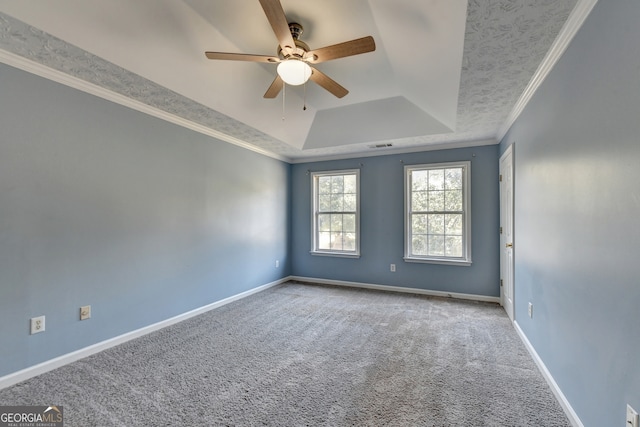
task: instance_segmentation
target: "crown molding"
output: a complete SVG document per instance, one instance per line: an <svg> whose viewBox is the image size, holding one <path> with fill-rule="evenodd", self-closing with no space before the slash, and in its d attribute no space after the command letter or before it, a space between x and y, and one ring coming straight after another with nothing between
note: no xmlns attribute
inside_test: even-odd
<svg viewBox="0 0 640 427"><path fill-rule="evenodd" d="M476 147L499 144L498 140L492 138L488 139L461 141L445 142L411 147L407 147L372 149L366 152L347 153L323 156L318 156L296 157L289 160L289 163L294 164L338 160L360 158L405 154L430 151L441 150Z"/></svg>
<svg viewBox="0 0 640 427"><path fill-rule="evenodd" d="M0 49L0 62L41 77L101 98L177 125L254 152L269 157L289 163L290 159L253 145L229 135L211 128L175 115L94 84L46 66L10 52Z"/></svg>
<svg viewBox="0 0 640 427"><path fill-rule="evenodd" d="M527 86L495 137L498 141L502 140L510 128L522 112L537 90L563 54L573 38L581 27L598 0L578 0L578 1L551 47Z"/></svg>

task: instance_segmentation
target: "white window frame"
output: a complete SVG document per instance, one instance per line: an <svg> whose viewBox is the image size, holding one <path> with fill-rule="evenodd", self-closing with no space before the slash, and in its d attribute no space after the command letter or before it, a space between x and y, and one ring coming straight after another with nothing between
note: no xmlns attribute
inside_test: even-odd
<svg viewBox="0 0 640 427"><path fill-rule="evenodd" d="M311 241L311 254L315 255L332 256L352 258L360 258L360 169L349 169L347 170L339 170L311 172L311 194L312 198L311 215L312 232ZM318 180L320 177L331 176L337 176L340 175L356 175L356 200L355 223L356 229L355 250L343 250L319 249L319 234L318 225L319 205ZM347 211L337 211L341 213ZM332 212L323 212L327 214Z"/></svg>
<svg viewBox="0 0 640 427"><path fill-rule="evenodd" d="M471 251L471 165L470 161L439 163L413 165L405 165L404 170L405 204L404 202L405 216L405 221L404 238L405 242L404 255L404 260L408 262L416 262L442 264L468 266L472 264ZM463 186L463 208L461 212L463 216L462 249L462 257L419 255L412 254L412 199L411 195L412 189L411 175L413 171L419 171L452 168L459 168L460 166L463 170L462 184Z"/></svg>

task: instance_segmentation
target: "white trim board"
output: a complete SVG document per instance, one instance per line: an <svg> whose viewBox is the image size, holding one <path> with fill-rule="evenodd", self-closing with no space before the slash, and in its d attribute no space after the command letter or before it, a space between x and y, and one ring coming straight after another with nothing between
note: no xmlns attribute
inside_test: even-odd
<svg viewBox="0 0 640 427"><path fill-rule="evenodd" d="M500 298L481 295L439 291L414 288L372 284L325 279L296 276L291 276L290 280L310 283L314 283L339 286L369 289L405 293L416 294L448 298L460 299L495 303L500 304Z"/></svg>
<svg viewBox="0 0 640 427"><path fill-rule="evenodd" d="M196 316L267 289L291 280L287 277L252 289L215 302L139 329L124 334L63 355L38 364L10 374L0 378L0 390L39 375L76 361L131 340Z"/></svg>
<svg viewBox="0 0 640 427"><path fill-rule="evenodd" d="M7 51L0 49L0 62L30 73L84 92L115 103L200 133L269 157L286 162L290 162L290 159L255 146L239 139L198 123L191 121L110 90L57 70Z"/></svg>
<svg viewBox="0 0 640 427"><path fill-rule="evenodd" d="M513 322L514 327L539 369L541 373L549 385L557 400L561 406L573 427L584 427L584 426L577 414L573 409L544 363L537 353L532 345L516 321Z"/></svg>

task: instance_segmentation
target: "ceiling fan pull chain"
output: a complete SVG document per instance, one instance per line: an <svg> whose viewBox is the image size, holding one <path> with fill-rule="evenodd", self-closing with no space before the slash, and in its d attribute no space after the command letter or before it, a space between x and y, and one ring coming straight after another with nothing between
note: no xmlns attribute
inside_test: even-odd
<svg viewBox="0 0 640 427"><path fill-rule="evenodd" d="M307 107L306 106L306 80L303 86L303 111L306 111Z"/></svg>

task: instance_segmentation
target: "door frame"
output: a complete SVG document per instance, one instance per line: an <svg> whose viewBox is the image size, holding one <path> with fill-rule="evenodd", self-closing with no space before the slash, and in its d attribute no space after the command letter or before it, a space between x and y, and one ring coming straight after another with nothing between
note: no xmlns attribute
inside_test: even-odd
<svg viewBox="0 0 640 427"><path fill-rule="evenodd" d="M515 296L514 249L513 244L515 240L514 231L514 212L515 186L514 163L514 143L508 146L504 153L500 157L499 161L500 191L500 248L499 252L500 260L500 301L511 321L515 321ZM502 179L506 172L503 168L503 161L510 158L510 182L508 183ZM510 201L505 200L504 193L508 184L510 184ZM506 215L510 216L509 226L510 230L502 229L507 226L504 220ZM506 245L510 245L511 256L507 257ZM506 301L506 295L511 295L511 302ZM511 236L510 242L506 241L507 235Z"/></svg>

